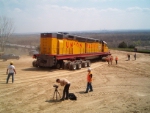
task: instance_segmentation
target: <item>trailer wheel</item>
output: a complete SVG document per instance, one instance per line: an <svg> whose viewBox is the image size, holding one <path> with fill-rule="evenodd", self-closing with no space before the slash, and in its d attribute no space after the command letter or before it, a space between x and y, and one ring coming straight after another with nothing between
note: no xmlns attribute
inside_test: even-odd
<svg viewBox="0 0 150 113"><path fill-rule="evenodd" d="M81 67L81 63L79 63L75 66L77 66L77 69L81 69L82 65Z"/></svg>
<svg viewBox="0 0 150 113"><path fill-rule="evenodd" d="M91 65L90 61L87 61L87 67L90 67Z"/></svg>
<svg viewBox="0 0 150 113"><path fill-rule="evenodd" d="M59 63L57 63L56 66L57 69L60 69L61 68L61 64Z"/></svg>
<svg viewBox="0 0 150 113"><path fill-rule="evenodd" d="M67 63L65 62L63 62L63 64L62 68L65 69L67 68Z"/></svg>
<svg viewBox="0 0 150 113"><path fill-rule="evenodd" d="M70 70L76 70L77 68L76 64L74 63L73 62L70 66Z"/></svg>
<svg viewBox="0 0 150 113"><path fill-rule="evenodd" d="M69 62L63 62L62 68L64 69L68 69L69 66L68 65Z"/></svg>
<svg viewBox="0 0 150 113"><path fill-rule="evenodd" d="M82 65L83 68L87 67L87 62L83 62Z"/></svg>

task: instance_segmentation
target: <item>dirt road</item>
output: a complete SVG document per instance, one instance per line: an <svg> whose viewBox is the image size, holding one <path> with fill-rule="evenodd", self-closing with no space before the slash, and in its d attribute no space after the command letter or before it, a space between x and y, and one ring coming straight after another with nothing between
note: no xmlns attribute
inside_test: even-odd
<svg viewBox="0 0 150 113"><path fill-rule="evenodd" d="M84 92L86 88L86 79L87 69L83 69L76 71L60 70L45 68L41 69L32 67L32 63L33 59L27 56L23 56L20 60L13 60L16 67L17 74L15 76L15 81L12 85L10 77L9 84L6 84L6 68L9 64L10 60L5 62L0 61L0 113L150 113L150 54L145 54L137 53L137 60L134 60L133 53L130 53L131 57L130 61L127 61L127 52L123 52L112 50L111 52L114 57L117 55L119 59L117 66L114 61L112 65L108 65L107 62L100 62L92 63L91 67L93 75L93 87L94 91L86 94L82 92ZM53 84L57 84L55 82L56 78L67 78L71 83L70 92L73 93L77 96L77 101L68 100L62 101L53 101L53 95L54 89ZM62 96L63 87L59 86L58 89Z"/></svg>

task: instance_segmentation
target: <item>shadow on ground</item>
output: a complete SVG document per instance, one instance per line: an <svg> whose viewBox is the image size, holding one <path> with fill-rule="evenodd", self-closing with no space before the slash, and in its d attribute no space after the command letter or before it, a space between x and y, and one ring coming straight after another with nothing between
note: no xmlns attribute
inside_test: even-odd
<svg viewBox="0 0 150 113"><path fill-rule="evenodd" d="M59 71L59 69L47 68L40 68L36 67L38 68L34 67L29 67L31 68L25 68L21 70L26 71L48 71L52 72L55 71Z"/></svg>
<svg viewBox="0 0 150 113"><path fill-rule="evenodd" d="M51 103L62 102L61 100L46 100L45 102Z"/></svg>

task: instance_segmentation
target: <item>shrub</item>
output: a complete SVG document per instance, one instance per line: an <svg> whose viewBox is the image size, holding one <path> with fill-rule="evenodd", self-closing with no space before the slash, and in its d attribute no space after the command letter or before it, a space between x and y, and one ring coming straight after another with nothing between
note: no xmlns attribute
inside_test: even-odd
<svg viewBox="0 0 150 113"><path fill-rule="evenodd" d="M135 46L133 45L129 45L128 48L135 48Z"/></svg>
<svg viewBox="0 0 150 113"><path fill-rule="evenodd" d="M121 42L118 46L118 48L127 48L127 44L123 41L124 42Z"/></svg>

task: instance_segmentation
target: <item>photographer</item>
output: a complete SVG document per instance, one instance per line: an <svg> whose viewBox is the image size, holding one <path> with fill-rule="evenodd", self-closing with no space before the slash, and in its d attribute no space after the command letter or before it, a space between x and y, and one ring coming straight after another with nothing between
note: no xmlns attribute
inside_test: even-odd
<svg viewBox="0 0 150 113"><path fill-rule="evenodd" d="M59 100L65 100L63 99L68 100L69 91L70 83L67 79L56 79L56 81L58 84L59 82L61 86L64 86L63 95L61 99ZM65 96L66 96L66 97L65 98Z"/></svg>

